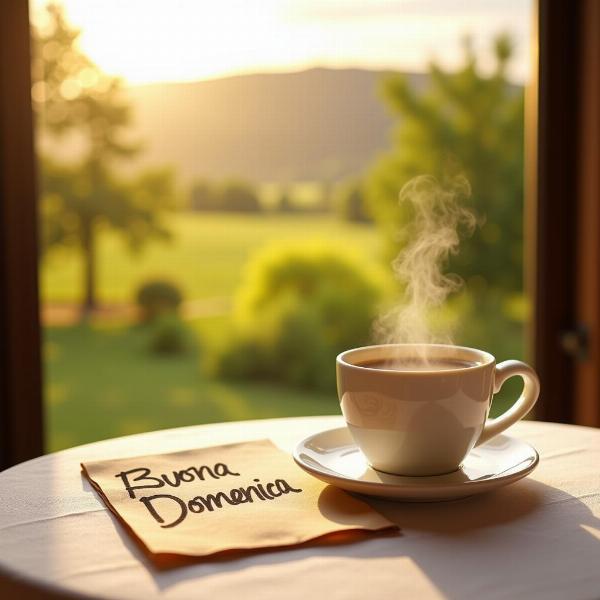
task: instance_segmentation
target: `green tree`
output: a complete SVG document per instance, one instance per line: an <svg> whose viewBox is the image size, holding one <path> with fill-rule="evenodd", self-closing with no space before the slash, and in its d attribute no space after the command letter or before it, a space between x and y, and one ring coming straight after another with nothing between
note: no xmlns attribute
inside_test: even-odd
<svg viewBox="0 0 600 600"><path fill-rule="evenodd" d="M260 212L262 208L258 195L253 185L249 183L241 181L232 180L226 181L221 185L219 192L219 204L220 210L228 212Z"/></svg>
<svg viewBox="0 0 600 600"><path fill-rule="evenodd" d="M469 42L465 41L463 66L455 72L446 71L436 64L430 65L430 85L422 94L411 88L406 78L400 75L391 76L383 82L383 94L391 108L399 117L393 149L373 166L368 177L367 196L370 212L387 235L392 256L399 251L398 234L410 217L398 203L398 192L409 179L422 174L432 174L442 183L448 183L459 173L465 175L471 183L473 208L485 222L470 238L463 241L459 254L451 259L450 269L466 279L473 278L488 289L492 287L505 293L519 292L522 288L523 236L522 228L523 188L523 91L507 81L506 70L513 51L509 36L501 35L494 42L495 68L491 75L485 76L479 72L476 57Z"/></svg>
<svg viewBox="0 0 600 600"><path fill-rule="evenodd" d="M284 213L291 213L296 211L296 206L291 194L287 187L283 187L280 193L276 207L279 212Z"/></svg>
<svg viewBox="0 0 600 600"><path fill-rule="evenodd" d="M190 209L194 211L215 211L219 209L219 201L218 192L213 184L206 180L198 180L191 186L189 205Z"/></svg>
<svg viewBox="0 0 600 600"><path fill-rule="evenodd" d="M172 204L174 193L173 176L167 169L149 170L128 181L117 176L114 168L115 162L135 156L141 147L129 137L132 118L130 106L124 98L122 80L105 75L77 46L79 32L71 27L66 20L62 7L51 3L46 9L46 23L33 31L33 79L32 96L43 135L39 152L49 154L43 143L55 143L67 134L75 134L81 158L75 163L62 164L55 160L43 159L41 211L45 248L60 244L70 243L79 247L84 260L82 314L87 314L96 305L96 239L99 226L108 225L123 234L132 249L138 249L152 237L166 237L168 233L161 220L161 213Z"/></svg>
<svg viewBox="0 0 600 600"><path fill-rule="evenodd" d="M363 182L359 180L350 180L336 186L333 196L333 204L337 214L344 220L361 223L367 223L372 221L367 209Z"/></svg>

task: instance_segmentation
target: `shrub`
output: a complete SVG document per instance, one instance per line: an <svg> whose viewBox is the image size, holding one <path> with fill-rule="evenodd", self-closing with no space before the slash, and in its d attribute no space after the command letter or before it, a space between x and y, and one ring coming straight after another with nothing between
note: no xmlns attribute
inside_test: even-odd
<svg viewBox="0 0 600 600"><path fill-rule="evenodd" d="M138 289L136 293L136 302L140 309L141 317L142 321L146 322L155 320L159 316L171 314L176 314L182 301L183 296L178 286L174 283L165 279L154 279L143 283Z"/></svg>
<svg viewBox="0 0 600 600"><path fill-rule="evenodd" d="M379 277L358 259L328 247L299 245L273 246L261 253L250 263L246 279L239 292L234 312L235 332L213 361L214 372L223 377L277 380L297 387L335 389L335 356L344 349L368 343L373 319L376 315L382 289Z"/></svg>
<svg viewBox="0 0 600 600"><path fill-rule="evenodd" d="M182 354L191 349L191 342L189 333L183 321L175 314L164 314L155 319L150 325L149 337L147 347L150 352L161 355L173 355Z"/></svg>

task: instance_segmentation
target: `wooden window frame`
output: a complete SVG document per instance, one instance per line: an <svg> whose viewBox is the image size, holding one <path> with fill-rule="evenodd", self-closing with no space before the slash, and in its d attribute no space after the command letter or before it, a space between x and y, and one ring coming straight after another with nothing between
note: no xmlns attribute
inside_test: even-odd
<svg viewBox="0 0 600 600"><path fill-rule="evenodd" d="M37 273L38 254L37 243L37 197L31 101L30 54L30 31L28 5L25 0L6 0L2 5L0 23L0 469L39 455L43 452L44 445L38 290Z"/></svg>
<svg viewBox="0 0 600 600"><path fill-rule="evenodd" d="M598 79L594 71L598 66L599 13L597 0L540 0L537 14L539 58L527 108L527 212L525 220L530 269L527 282L534 305L532 336L533 359L542 381L542 394L536 414L539 419L600 425L600 405L598 381L598 267L599 255L598 182L598 150L592 146L600 134L598 123ZM37 269L38 264L36 171L30 91L30 32L28 3L24 0L4 0L0 28L0 469L41 454L44 449L41 358Z"/></svg>
<svg viewBox="0 0 600 600"><path fill-rule="evenodd" d="M535 366L542 383L542 394L535 411L538 419L562 422L572 422L573 408L563 401L571 396L574 375L571 357L561 348L561 336L573 326L573 243L575 232L575 221L572 204L563 201L572 194L575 180L575 153L564 150L575 148L577 143L573 120L576 104L577 73L574 67L577 53L578 2L570 3L541 0L537 7L537 45L538 51L537 74L532 80L530 94L536 98L527 105L527 126L536 133L528 132L529 144L526 154L526 241L530 254L526 263L533 268L526 283L533 307L530 342Z"/></svg>
<svg viewBox="0 0 600 600"><path fill-rule="evenodd" d="M531 337L535 366L542 382L542 392L535 416L542 420L600 426L600 404L598 339L600 303L598 280L600 219L598 215L600 156L598 149L600 130L598 122L600 108L598 83L600 22L599 3L595 0L541 0L537 5L538 44L539 54L537 76L527 109L529 113L526 163L530 169L526 177L528 204L526 218L526 229L530 252L528 263L534 266L527 281L534 308Z"/></svg>
<svg viewBox="0 0 600 600"><path fill-rule="evenodd" d="M578 155L580 159L577 166L578 191L577 198L577 234L575 242L575 260L577 276L575 284L575 321L584 333L585 352L576 359L574 370L574 403L573 422L586 425L600 426L600 3L595 0L584 0L580 16L581 41L579 60L581 75L579 83L578 130L586 132L578 140Z"/></svg>

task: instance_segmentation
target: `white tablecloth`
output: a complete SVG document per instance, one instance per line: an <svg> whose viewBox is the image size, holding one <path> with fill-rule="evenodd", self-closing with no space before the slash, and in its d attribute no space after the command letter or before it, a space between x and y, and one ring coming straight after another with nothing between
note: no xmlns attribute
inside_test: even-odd
<svg viewBox="0 0 600 600"><path fill-rule="evenodd" d="M41 457L0 473L0 598L61 597L226 599L255 598L267 599L348 598L449 598L480 599L512 598L577 599L600 598L600 431L595 429L524 421L507 432L530 442L540 451L541 463L529 478L495 492L454 502L422 504L394 503L369 499L373 506L402 526L401 536L379 537L343 546L307 548L263 553L232 560L222 560L161 572L152 567L80 474L80 461L163 452L268 437L289 451L299 440L314 432L343 424L339 417L318 417L217 424L154 432L92 444Z"/></svg>

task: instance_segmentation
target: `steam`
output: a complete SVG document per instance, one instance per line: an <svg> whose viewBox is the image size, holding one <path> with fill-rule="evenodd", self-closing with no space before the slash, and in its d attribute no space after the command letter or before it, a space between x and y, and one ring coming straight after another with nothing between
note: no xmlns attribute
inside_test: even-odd
<svg viewBox="0 0 600 600"><path fill-rule="evenodd" d="M395 276L404 285L403 299L396 308L381 318L376 326L375 334L382 343L415 342L436 343L451 343L451 334L447 327L431 325L431 314L444 305L449 294L459 289L463 281L456 275L442 272L450 256L458 252L461 233L471 234L477 223L475 216L461 203L471 195L470 183L463 177L456 177L446 186L442 186L433 176L418 176L404 185L400 192L399 201L402 209L413 215L409 227L404 232L406 242L404 248L392 263Z"/></svg>

